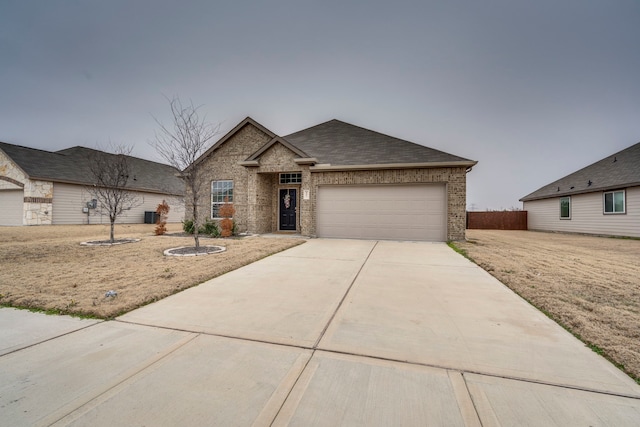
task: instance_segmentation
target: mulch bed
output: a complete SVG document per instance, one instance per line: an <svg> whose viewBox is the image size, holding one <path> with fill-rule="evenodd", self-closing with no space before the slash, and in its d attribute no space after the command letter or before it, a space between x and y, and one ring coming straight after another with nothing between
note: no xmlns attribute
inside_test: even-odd
<svg viewBox="0 0 640 427"><path fill-rule="evenodd" d="M221 246L207 245L205 246L200 246L197 250L195 246L181 247L164 250L164 255L169 256L199 256L213 254L222 252L227 249Z"/></svg>

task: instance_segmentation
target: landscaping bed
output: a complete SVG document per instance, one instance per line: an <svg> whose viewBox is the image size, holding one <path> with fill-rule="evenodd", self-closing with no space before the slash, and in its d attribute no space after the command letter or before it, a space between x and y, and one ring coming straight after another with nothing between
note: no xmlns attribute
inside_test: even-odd
<svg viewBox="0 0 640 427"><path fill-rule="evenodd" d="M166 249L193 245L193 237L180 235L154 236L154 224L116 225L115 239L133 238L141 241L121 245L105 246L82 246L81 241L104 240L109 236L109 225L34 226L28 227L0 227L0 305L33 308L54 312L110 318L195 285L304 242L300 239L274 239L259 237L216 239L201 237L201 245L212 245L224 247L226 251L205 256L179 257L162 255ZM169 234L180 233L182 224L167 224ZM118 296L104 296L109 291L115 291Z"/></svg>
<svg viewBox="0 0 640 427"><path fill-rule="evenodd" d="M640 240L525 231L467 230L467 242L456 242L455 246L464 251L479 265L581 339L594 350L608 358L637 380L640 376Z"/></svg>

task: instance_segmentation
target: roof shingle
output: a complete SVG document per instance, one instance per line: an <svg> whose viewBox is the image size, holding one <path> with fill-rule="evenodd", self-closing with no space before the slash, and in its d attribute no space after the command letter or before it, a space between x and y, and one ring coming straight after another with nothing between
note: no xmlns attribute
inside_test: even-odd
<svg viewBox="0 0 640 427"><path fill-rule="evenodd" d="M36 179L85 185L90 185L92 178L90 167L90 157L96 150L78 146L54 152L45 151L1 142L0 147L31 179ZM177 195L182 195L184 191L184 182L176 176L178 171L171 166L134 157L128 155L130 170L135 179L128 181L131 189Z"/></svg>
<svg viewBox="0 0 640 427"><path fill-rule="evenodd" d="M544 186L520 199L520 201L527 201L600 191L603 191L640 185L640 143L631 146L549 184Z"/></svg>
<svg viewBox="0 0 640 427"><path fill-rule="evenodd" d="M344 165L375 165L413 163L439 163L466 162L471 166L477 162L457 156L350 124L335 119L285 136L284 138L310 156L317 158L319 164Z"/></svg>

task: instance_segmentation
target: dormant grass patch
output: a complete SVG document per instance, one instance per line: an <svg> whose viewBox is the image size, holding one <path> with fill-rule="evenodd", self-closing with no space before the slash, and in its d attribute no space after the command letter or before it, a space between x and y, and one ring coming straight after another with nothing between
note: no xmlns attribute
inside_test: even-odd
<svg viewBox="0 0 640 427"><path fill-rule="evenodd" d="M479 265L581 339L595 351L610 359L637 380L640 378L640 240L525 231L467 230L467 242L455 243L458 248L463 250Z"/></svg>
<svg viewBox="0 0 640 427"><path fill-rule="evenodd" d="M52 312L110 318L183 290L230 271L304 242L300 239L252 237L221 239L201 238L201 245L226 246L226 251L212 255L192 257L170 257L162 255L165 249L193 245L193 238L173 235L154 236L154 224L116 225L115 239L130 238L141 239L137 242L111 246L81 246L80 242L109 239L109 225L92 225L12 227L0 227L0 305L40 309ZM182 233L180 224L167 224L168 234ZM106 292L113 290L118 294L114 297L105 297Z"/></svg>

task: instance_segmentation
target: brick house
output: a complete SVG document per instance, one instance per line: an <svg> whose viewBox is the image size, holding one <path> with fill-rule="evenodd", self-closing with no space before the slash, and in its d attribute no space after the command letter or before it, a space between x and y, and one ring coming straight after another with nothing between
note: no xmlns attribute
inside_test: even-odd
<svg viewBox="0 0 640 427"><path fill-rule="evenodd" d="M218 141L195 162L203 164L203 176L211 190L211 203L204 207L203 217L217 219L218 208L226 199L235 206L235 220L238 232L260 233L288 232L317 237L439 241L465 239L466 174L477 162L335 120L329 121L283 137L277 135L252 119L247 117Z"/></svg>

